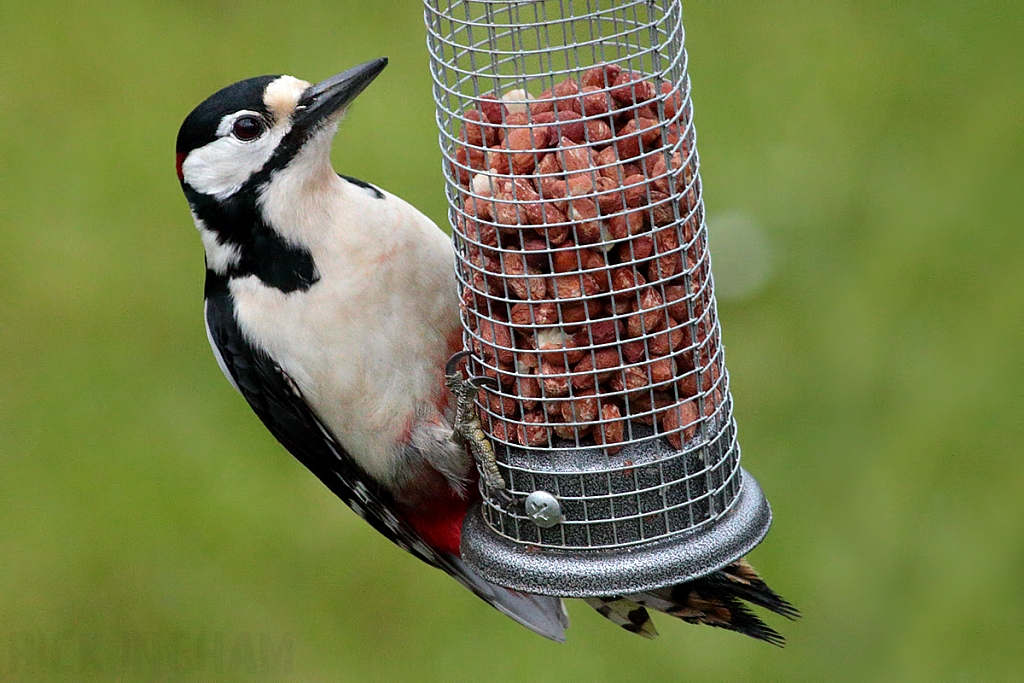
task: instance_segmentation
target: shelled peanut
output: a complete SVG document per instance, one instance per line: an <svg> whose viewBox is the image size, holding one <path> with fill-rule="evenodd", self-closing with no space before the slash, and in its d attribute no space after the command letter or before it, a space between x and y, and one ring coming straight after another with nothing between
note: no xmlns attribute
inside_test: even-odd
<svg viewBox="0 0 1024 683"><path fill-rule="evenodd" d="M467 286L461 301L471 334L471 350L502 388L485 396L484 427L497 440L535 447L559 446L559 440L603 446L613 454L627 436L626 421L655 426L677 449L694 436L702 415L710 417L722 402L721 365L704 239L700 231L702 213L688 103L670 81L655 82L609 63L560 82L533 99L524 89L477 98L475 107L465 111L451 167L462 205L455 225L461 240Z"/></svg>

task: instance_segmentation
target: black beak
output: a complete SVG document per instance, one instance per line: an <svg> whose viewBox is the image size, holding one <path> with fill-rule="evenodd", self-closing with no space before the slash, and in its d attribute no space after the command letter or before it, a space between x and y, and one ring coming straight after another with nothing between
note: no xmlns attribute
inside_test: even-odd
<svg viewBox="0 0 1024 683"><path fill-rule="evenodd" d="M293 119L293 127L308 130L325 121L352 101L377 77L388 63L386 56L378 59L356 66L310 87L303 94L297 106Z"/></svg>

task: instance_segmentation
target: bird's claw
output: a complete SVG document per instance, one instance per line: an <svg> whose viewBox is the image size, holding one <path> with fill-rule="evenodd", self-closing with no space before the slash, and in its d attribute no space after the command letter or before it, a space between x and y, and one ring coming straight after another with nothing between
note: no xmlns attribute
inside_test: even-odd
<svg viewBox="0 0 1024 683"><path fill-rule="evenodd" d="M496 391L500 386L499 382L496 379L488 377L477 377L471 377L465 380L465 383L477 389L478 390L484 388L489 388Z"/></svg>
<svg viewBox="0 0 1024 683"><path fill-rule="evenodd" d="M515 506L516 500L512 494L505 488L497 488L493 490L493 497L498 506L499 507L507 511L511 509Z"/></svg>
<svg viewBox="0 0 1024 683"><path fill-rule="evenodd" d="M463 350L454 354L454 355L450 357L445 366L445 371L446 378L451 377L458 374L458 366L461 360L471 355L471 352L467 350Z"/></svg>
<svg viewBox="0 0 1024 683"><path fill-rule="evenodd" d="M495 379L484 377L471 377L464 380L458 369L459 362L471 354L467 351L462 351L452 356L445 365L446 384L456 399L456 408L453 427L453 441L460 445L467 445L478 465L483 479L487 487L496 491L506 491L506 484L498 469L493 446L483 430L475 405L475 398L480 389L486 387L497 389L499 385Z"/></svg>

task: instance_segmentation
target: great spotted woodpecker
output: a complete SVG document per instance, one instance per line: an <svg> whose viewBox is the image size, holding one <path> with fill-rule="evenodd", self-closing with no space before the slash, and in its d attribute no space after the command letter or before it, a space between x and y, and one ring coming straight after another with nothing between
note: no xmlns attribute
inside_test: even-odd
<svg viewBox="0 0 1024 683"><path fill-rule="evenodd" d="M416 208L372 184L335 173L329 160L332 141L346 107L387 65L382 57L313 85L290 76L262 76L235 83L210 96L187 116L177 136L177 174L204 246L206 258L205 319L209 339L220 368L275 438L347 505L395 544L447 573L497 609L545 637L562 642L569 618L560 598L517 593L484 581L459 558L462 520L476 496L476 468L462 438L453 439L455 403L445 381L446 361L461 350L462 339L452 246L447 236ZM588 599L596 611L626 629L650 637L656 633L644 605L690 621L723 627L778 644L782 639L741 603L742 599L787 616L796 616L792 606L768 588L744 559L699 580L643 594Z"/></svg>

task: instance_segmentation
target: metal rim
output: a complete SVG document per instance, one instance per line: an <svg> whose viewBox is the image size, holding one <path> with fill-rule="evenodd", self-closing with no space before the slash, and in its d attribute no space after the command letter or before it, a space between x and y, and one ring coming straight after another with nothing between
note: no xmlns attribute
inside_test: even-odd
<svg viewBox="0 0 1024 683"><path fill-rule="evenodd" d="M735 503L725 515L695 532L619 550L582 551L576 550L570 552L537 548L511 541L494 534L483 518L479 504L470 510L463 525L461 548L463 560L484 579L511 589L536 594L576 598L636 593L685 582L707 575L752 550L767 534L772 518L771 509L757 481L741 468L741 491Z"/></svg>

